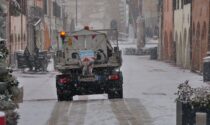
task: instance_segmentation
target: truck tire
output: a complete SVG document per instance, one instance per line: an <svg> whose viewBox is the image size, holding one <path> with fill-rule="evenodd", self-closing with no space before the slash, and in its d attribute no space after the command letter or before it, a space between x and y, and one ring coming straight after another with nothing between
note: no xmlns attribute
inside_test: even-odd
<svg viewBox="0 0 210 125"><path fill-rule="evenodd" d="M64 99L63 95L59 94L57 95L58 101L64 101Z"/></svg>
<svg viewBox="0 0 210 125"><path fill-rule="evenodd" d="M58 101L72 101L73 100L73 96L65 94L59 94L57 95L58 97Z"/></svg>
<svg viewBox="0 0 210 125"><path fill-rule="evenodd" d="M112 90L116 89L115 90L117 91L109 91L108 94L108 98L111 99L122 99L123 97L123 88L122 84L118 85L121 87L117 88L119 87L113 87Z"/></svg>

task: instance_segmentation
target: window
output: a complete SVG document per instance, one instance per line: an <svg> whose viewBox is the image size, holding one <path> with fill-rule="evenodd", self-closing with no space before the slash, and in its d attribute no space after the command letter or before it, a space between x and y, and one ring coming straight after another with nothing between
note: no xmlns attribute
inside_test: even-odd
<svg viewBox="0 0 210 125"><path fill-rule="evenodd" d="M164 43L165 53L164 51L165 55L165 57L164 55L165 59L168 59L168 53L169 55L168 51L169 52L168 39L168 35L166 31L165 30Z"/></svg>
<svg viewBox="0 0 210 125"><path fill-rule="evenodd" d="M57 17L61 18L61 7L56 3L58 2L53 2L53 14L56 18Z"/></svg>
<svg viewBox="0 0 210 125"><path fill-rule="evenodd" d="M204 22L202 30L201 39L204 40L206 39L206 22Z"/></svg>
<svg viewBox="0 0 210 125"><path fill-rule="evenodd" d="M11 34L10 37L10 42L14 42L13 41L14 37L13 39L13 34Z"/></svg>
<svg viewBox="0 0 210 125"><path fill-rule="evenodd" d="M195 24L193 22L192 31L192 37L194 40L195 36Z"/></svg>
<svg viewBox="0 0 210 125"><path fill-rule="evenodd" d="M198 22L197 27L196 33L196 37L199 41L200 37L200 24Z"/></svg>
<svg viewBox="0 0 210 125"><path fill-rule="evenodd" d="M17 40L17 34L15 34L15 41L14 41L16 44Z"/></svg>
<svg viewBox="0 0 210 125"><path fill-rule="evenodd" d="M191 1L192 0L184 0L184 4L189 4Z"/></svg>
<svg viewBox="0 0 210 125"><path fill-rule="evenodd" d="M184 32L184 42L188 41L187 40L187 31L185 27Z"/></svg>
<svg viewBox="0 0 210 125"><path fill-rule="evenodd" d="M176 10L176 0L173 0L173 10Z"/></svg>
<svg viewBox="0 0 210 125"><path fill-rule="evenodd" d="M169 1L167 0L167 11L169 11Z"/></svg>
<svg viewBox="0 0 210 125"><path fill-rule="evenodd" d="M18 42L20 42L20 35L18 35Z"/></svg>
<svg viewBox="0 0 210 125"><path fill-rule="evenodd" d="M181 0L181 9L183 9L183 5L184 3L183 2L185 1Z"/></svg>
<svg viewBox="0 0 210 125"><path fill-rule="evenodd" d="M26 34L24 34L23 40L26 41Z"/></svg>
<svg viewBox="0 0 210 125"><path fill-rule="evenodd" d="M44 0L44 13L47 14L48 12L47 13L48 8L47 4L48 0Z"/></svg>
<svg viewBox="0 0 210 125"><path fill-rule="evenodd" d="M176 9L179 9L179 0L175 0L177 1L176 5Z"/></svg>

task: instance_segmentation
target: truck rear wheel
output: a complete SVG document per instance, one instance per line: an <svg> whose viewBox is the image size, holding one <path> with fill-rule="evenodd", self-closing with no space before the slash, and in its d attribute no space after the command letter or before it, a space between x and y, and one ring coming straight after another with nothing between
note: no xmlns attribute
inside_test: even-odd
<svg viewBox="0 0 210 125"><path fill-rule="evenodd" d="M73 100L73 96L72 95L64 94L59 94L57 95L58 101L72 101Z"/></svg>
<svg viewBox="0 0 210 125"><path fill-rule="evenodd" d="M72 101L73 100L73 96L72 93L66 92L62 90L57 89L57 95L58 101Z"/></svg>
<svg viewBox="0 0 210 125"><path fill-rule="evenodd" d="M120 99L123 98L123 87L121 83L119 86L119 88L117 87L116 86L109 90L108 94L108 98L111 99L118 99L116 98Z"/></svg>
<svg viewBox="0 0 210 125"><path fill-rule="evenodd" d="M58 101L64 101L63 95L59 94L57 95Z"/></svg>

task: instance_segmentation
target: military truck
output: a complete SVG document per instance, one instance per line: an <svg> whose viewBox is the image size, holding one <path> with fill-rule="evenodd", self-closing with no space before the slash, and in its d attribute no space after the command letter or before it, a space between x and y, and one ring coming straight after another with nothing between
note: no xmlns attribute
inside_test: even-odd
<svg viewBox="0 0 210 125"><path fill-rule="evenodd" d="M62 31L61 36L63 39L63 50L57 52L56 59L56 63L55 68L62 74L56 75L56 84L58 101L71 101L75 95L85 95L98 94L102 94L107 93L109 99L119 98L123 98L123 77L122 73L120 69L122 62L121 51L119 50L118 41L109 41L107 34L110 30L89 30L89 28L85 28L85 29L78 31L66 35Z"/></svg>

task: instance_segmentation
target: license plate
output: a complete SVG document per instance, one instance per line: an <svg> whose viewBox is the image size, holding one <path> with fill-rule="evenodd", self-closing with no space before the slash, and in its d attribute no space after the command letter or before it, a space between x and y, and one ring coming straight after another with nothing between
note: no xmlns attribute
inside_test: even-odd
<svg viewBox="0 0 210 125"><path fill-rule="evenodd" d="M79 81L84 82L95 82L97 80L95 76L83 76L79 78Z"/></svg>

